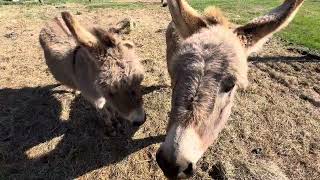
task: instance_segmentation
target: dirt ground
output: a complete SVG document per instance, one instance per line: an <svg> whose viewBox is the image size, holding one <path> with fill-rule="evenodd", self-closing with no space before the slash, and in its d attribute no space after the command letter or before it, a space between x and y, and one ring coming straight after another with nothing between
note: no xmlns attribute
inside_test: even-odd
<svg viewBox="0 0 320 180"><path fill-rule="evenodd" d="M170 104L170 81L167 73L165 59L165 41L164 32L170 18L166 8L162 8L158 5L149 5L142 9L88 9L81 5L68 4L64 6L0 6L0 175L0 179L165 179L155 160L155 152L164 138ZM193 179L320 179L320 61L288 50L277 39L272 39L261 53L250 58L250 85L247 90L238 93L232 115L216 143L205 154L199 163L197 172ZM97 119L94 109L79 95L72 94L70 90L62 86L55 87L56 82L50 74L45 64L38 40L38 35L45 22L64 10L68 10L74 13L79 20L85 24L97 24L106 28L124 18L131 17L136 23L136 28L127 38L134 41L146 70L146 77L143 83L145 105L148 116L147 122L138 130L127 127L125 135L113 138L104 137L102 124Z"/></svg>

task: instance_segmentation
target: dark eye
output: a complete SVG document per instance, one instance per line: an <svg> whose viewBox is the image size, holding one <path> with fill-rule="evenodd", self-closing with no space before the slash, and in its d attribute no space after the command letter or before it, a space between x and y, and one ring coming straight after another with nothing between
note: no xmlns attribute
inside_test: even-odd
<svg viewBox="0 0 320 180"><path fill-rule="evenodd" d="M236 80L235 79L233 76L230 76L222 80L221 85L221 92L227 93L229 92L234 88Z"/></svg>
<svg viewBox="0 0 320 180"><path fill-rule="evenodd" d="M188 104L186 109L190 111L193 109L193 105L194 99L195 98L191 97L189 98L188 99Z"/></svg>
<svg viewBox="0 0 320 180"><path fill-rule="evenodd" d="M136 92L132 90L133 91L129 91L129 95L132 97L135 97L136 96Z"/></svg>
<svg viewBox="0 0 320 180"><path fill-rule="evenodd" d="M114 98L114 93L110 92L108 92L108 96L112 98L113 96Z"/></svg>

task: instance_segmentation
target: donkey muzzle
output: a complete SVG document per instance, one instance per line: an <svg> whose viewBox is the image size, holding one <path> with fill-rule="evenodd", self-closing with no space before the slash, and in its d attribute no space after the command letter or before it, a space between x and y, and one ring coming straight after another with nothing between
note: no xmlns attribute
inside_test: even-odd
<svg viewBox="0 0 320 180"><path fill-rule="evenodd" d="M146 119L146 114L143 109L138 109L133 111L132 111L126 119L128 119L134 127L135 126L140 126L145 123Z"/></svg>
<svg viewBox="0 0 320 180"><path fill-rule="evenodd" d="M163 172L165 176L169 179L184 179L192 177L195 171L195 166L190 162L186 160L179 163L174 162L174 160L172 159L168 160L168 159L169 158L165 157L165 154L163 150L159 149L156 155L156 159L157 163Z"/></svg>

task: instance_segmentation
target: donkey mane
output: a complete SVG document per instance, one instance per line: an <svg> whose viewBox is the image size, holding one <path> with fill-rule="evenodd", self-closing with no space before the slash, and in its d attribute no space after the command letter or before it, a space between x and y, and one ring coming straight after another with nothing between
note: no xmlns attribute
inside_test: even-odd
<svg viewBox="0 0 320 180"><path fill-rule="evenodd" d="M213 6L208 6L204 11L204 18L212 25L214 25L219 24L224 26L225 27L229 27L231 23L229 21L227 17L225 17L223 13L220 9Z"/></svg>

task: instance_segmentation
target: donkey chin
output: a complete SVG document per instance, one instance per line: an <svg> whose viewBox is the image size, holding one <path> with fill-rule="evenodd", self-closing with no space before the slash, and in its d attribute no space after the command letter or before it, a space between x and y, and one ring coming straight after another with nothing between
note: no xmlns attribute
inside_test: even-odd
<svg viewBox="0 0 320 180"><path fill-rule="evenodd" d="M146 114L143 107L144 106L136 108L128 113L123 113L117 108L111 104L106 105L106 99L103 97L100 98L94 102L96 108L100 110L110 111L105 107L110 107L111 109L116 110L116 113L122 118L126 120L136 127L140 126L145 123L146 119Z"/></svg>

